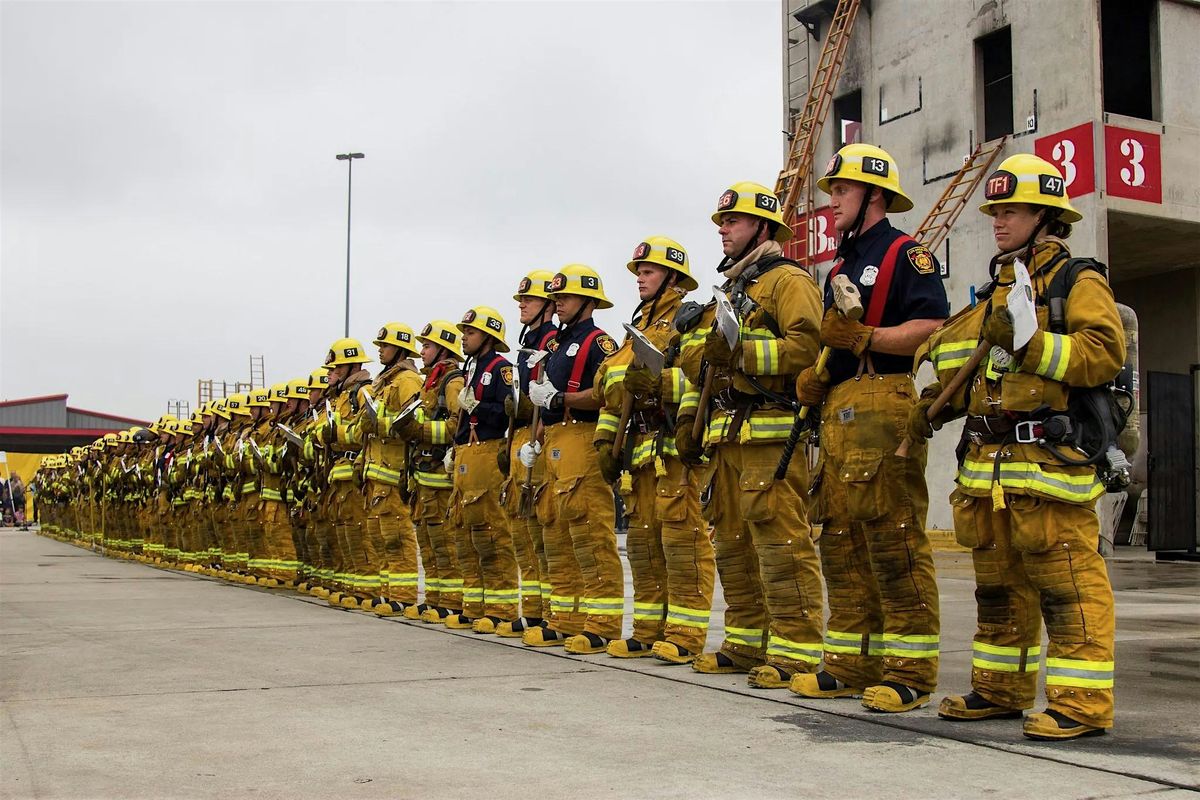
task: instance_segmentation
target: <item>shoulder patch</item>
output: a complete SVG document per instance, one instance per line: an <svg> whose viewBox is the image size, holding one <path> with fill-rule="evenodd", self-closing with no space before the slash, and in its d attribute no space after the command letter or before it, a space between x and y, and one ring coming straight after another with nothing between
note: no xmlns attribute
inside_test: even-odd
<svg viewBox="0 0 1200 800"><path fill-rule="evenodd" d="M553 353L559 349L559 342L556 338L548 341L546 345L547 352Z"/></svg>
<svg viewBox="0 0 1200 800"><path fill-rule="evenodd" d="M918 244L908 249L907 254L908 259L917 272L921 274L930 274L934 272L936 267L933 257L929 250L923 245Z"/></svg>
<svg viewBox="0 0 1200 800"><path fill-rule="evenodd" d="M507 385L513 385L513 366L503 366L500 370L501 380Z"/></svg>
<svg viewBox="0 0 1200 800"><path fill-rule="evenodd" d="M609 356L613 354L617 351L618 347L614 339L606 334L598 337L596 341L598 346L605 355Z"/></svg>

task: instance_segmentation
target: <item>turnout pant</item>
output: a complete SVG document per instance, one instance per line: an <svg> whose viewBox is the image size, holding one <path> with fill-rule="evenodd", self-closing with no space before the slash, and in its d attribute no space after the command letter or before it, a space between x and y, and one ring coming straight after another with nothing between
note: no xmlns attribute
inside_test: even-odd
<svg viewBox="0 0 1200 800"><path fill-rule="evenodd" d="M520 599L519 578L515 548L509 529L509 521L500 502L500 493L504 478L497 467L497 453L508 444L504 438L455 446L455 511L460 520L457 535L457 554L463 577L463 614L471 619L489 615L509 622L517 618Z"/></svg>

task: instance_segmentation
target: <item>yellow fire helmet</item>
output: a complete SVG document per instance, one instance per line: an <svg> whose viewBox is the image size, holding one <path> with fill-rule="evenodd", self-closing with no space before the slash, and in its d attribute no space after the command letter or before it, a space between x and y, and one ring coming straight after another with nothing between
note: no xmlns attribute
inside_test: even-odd
<svg viewBox="0 0 1200 800"><path fill-rule="evenodd" d="M509 352L510 348L505 341L506 326L503 318L496 309L486 306L478 306L468 310L457 327L465 333L467 328L473 328L495 339L495 352Z"/></svg>
<svg viewBox="0 0 1200 800"><path fill-rule="evenodd" d="M521 279L516 292L513 296L514 300L519 302L525 295L549 300L549 287L555 274L547 270L533 270Z"/></svg>
<svg viewBox="0 0 1200 800"><path fill-rule="evenodd" d="M221 398L213 401L210 406L210 412L221 419L228 420L232 417L227 407L228 398Z"/></svg>
<svg viewBox="0 0 1200 800"><path fill-rule="evenodd" d="M985 202L978 207L981 213L992 215L991 207L1003 203L1024 203L1036 206L1058 209L1058 219L1066 223L1074 223L1082 220L1082 215L1071 205L1062 175L1056 166L1035 155L1029 154L1016 154L1004 160L996 171L989 176L985 184Z"/></svg>
<svg viewBox="0 0 1200 800"><path fill-rule="evenodd" d="M267 392L268 396L268 405L271 403L285 403L289 398L287 381L282 383L273 384Z"/></svg>
<svg viewBox="0 0 1200 800"><path fill-rule="evenodd" d="M184 418L178 420L175 424L175 434L182 436L191 435L193 432L193 423L192 419Z"/></svg>
<svg viewBox="0 0 1200 800"><path fill-rule="evenodd" d="M609 301L604 292L603 285L598 273L590 267L580 264L570 264L561 268L552 279L548 296L552 299L559 295L572 295L585 297L594 300L596 309L604 309L611 308L613 304Z"/></svg>
<svg viewBox="0 0 1200 800"><path fill-rule="evenodd" d="M242 416L251 416L249 401L251 396L247 393L240 393L226 398L226 409L231 415Z"/></svg>
<svg viewBox="0 0 1200 800"><path fill-rule="evenodd" d="M678 242L662 236L651 236L637 245L627 267L630 272L636 274L639 263L652 263L678 273L677 285L686 291L698 289L698 282L691 276L687 253Z"/></svg>
<svg viewBox="0 0 1200 800"><path fill-rule="evenodd" d="M328 369L347 364L364 364L373 361L366 353L362 345L357 339L349 338L342 338L337 340L331 345L325 360L324 366Z"/></svg>
<svg viewBox="0 0 1200 800"><path fill-rule="evenodd" d="M316 370L311 373L308 382L308 386L310 390L315 389L327 390L329 383L328 371L323 367Z"/></svg>
<svg viewBox="0 0 1200 800"><path fill-rule="evenodd" d="M269 407L271 401L272 389L266 388L251 389L249 393L243 396L248 398L247 406L252 407Z"/></svg>
<svg viewBox="0 0 1200 800"><path fill-rule="evenodd" d="M289 399L307 399L309 392L309 378L305 377L303 378L294 378L288 381L286 385L286 397ZM322 372L322 374L327 380L327 373Z"/></svg>
<svg viewBox="0 0 1200 800"><path fill-rule="evenodd" d="M380 329L373 343L377 346L388 344L396 346L410 355L419 356L420 350L416 343L414 330L407 325L397 322L389 322Z"/></svg>
<svg viewBox="0 0 1200 800"><path fill-rule="evenodd" d="M898 168L893 158L881 148L869 144L853 143L842 147L828 163L825 173L817 182L818 189L830 194L830 182L835 179L851 180L880 187L892 193L892 198L886 209L890 213L904 212L913 209L913 203L901 188Z"/></svg>
<svg viewBox="0 0 1200 800"><path fill-rule="evenodd" d="M418 341L438 347L444 348L461 361L464 357L461 341L461 335L454 323L439 319L428 322L417 337Z"/></svg>
<svg viewBox="0 0 1200 800"><path fill-rule="evenodd" d="M760 184L745 181L734 184L719 197L716 210L710 217L715 224L720 225L722 217L728 213L740 213L761 218L778 225L774 238L776 242L782 243L791 239L793 234L791 228L784 222L779 201L773 191Z"/></svg>
<svg viewBox="0 0 1200 800"><path fill-rule="evenodd" d="M152 424L151 429L159 433L166 433L168 424L177 420L176 416L172 414L163 414L156 423L157 429Z"/></svg>
<svg viewBox="0 0 1200 800"><path fill-rule="evenodd" d="M121 443L122 443L119 433L115 432L112 432L104 434L103 439L105 446L114 447Z"/></svg>

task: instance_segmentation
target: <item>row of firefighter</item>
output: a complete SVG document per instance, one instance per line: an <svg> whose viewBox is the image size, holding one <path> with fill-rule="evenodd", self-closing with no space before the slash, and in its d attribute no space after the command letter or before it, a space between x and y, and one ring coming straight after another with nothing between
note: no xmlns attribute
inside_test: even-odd
<svg viewBox="0 0 1200 800"><path fill-rule="evenodd" d="M926 521L926 442L950 420L964 418L953 508L957 540L972 549L978 589L970 691L941 699L938 715L957 722L1024 717L1024 735L1050 741L1103 733L1113 725L1113 598L1098 549L1096 499L1124 473L1113 444L1129 409L1112 383L1125 361L1125 336L1101 263L1071 256L1066 240L1078 219L1056 167L1032 155L1012 155L988 178L982 212L992 217L996 251L980 301L951 317L935 256L887 220L912 208L893 158L880 148L856 143L840 150L819 180L841 235L839 258L823 286L781 253L791 231L771 190L745 181L721 193L712 216L720 238L722 283L707 303L686 300L698 287L682 244L658 235L638 243L627 266L640 302L619 343L598 327L592 314L612 306L598 272L578 263L521 277L514 295L521 328L515 353L508 347L505 315L492 306L471 307L458 322L386 323L373 341L381 372L368 372L372 356L357 339L338 339L312 375L210 402L186 419L168 417L46 460L35 482L43 520L51 534L103 544L110 553L265 586L298 589L343 607L588 654L654 658L707 673L747 673L750 685L832 700L853 697L875 712L900 713L929 704L939 672L939 597ZM614 516L614 491L624 500L633 591L630 630ZM724 592L723 641L706 650L716 573ZM919 392L912 376L921 362L930 361L937 379ZM1044 670L1046 710L1025 714ZM792 454L819 435L819 460Z"/></svg>

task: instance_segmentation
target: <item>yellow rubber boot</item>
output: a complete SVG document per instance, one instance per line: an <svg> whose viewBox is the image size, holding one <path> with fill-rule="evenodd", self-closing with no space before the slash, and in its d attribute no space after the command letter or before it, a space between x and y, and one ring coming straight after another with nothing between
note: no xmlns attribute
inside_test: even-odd
<svg viewBox="0 0 1200 800"><path fill-rule="evenodd" d="M569 638L564 643L565 651L574 654L594 654L605 652L610 641L596 634L586 632Z"/></svg>
<svg viewBox="0 0 1200 800"><path fill-rule="evenodd" d="M890 681L886 681L882 684L866 688L863 693L862 706L870 710L888 713L901 713L920 708L928 704L930 700L930 694Z"/></svg>
<svg viewBox="0 0 1200 800"><path fill-rule="evenodd" d="M715 653L705 653L698 656L692 661L692 669L697 672L707 674L723 674L746 673L750 672L751 667L740 664L729 657L726 653L719 651Z"/></svg>
<svg viewBox="0 0 1200 800"><path fill-rule="evenodd" d="M973 691L965 695L953 695L943 698L939 706L938 713L939 717L953 721L977 721L989 719L1011 719L1020 718L1023 714L1022 710L995 704Z"/></svg>
<svg viewBox="0 0 1200 800"><path fill-rule="evenodd" d="M667 641L654 642L652 649L652 655L658 660L673 664L686 664L693 663L697 658L696 654L677 644Z"/></svg>
<svg viewBox="0 0 1200 800"><path fill-rule="evenodd" d="M1032 713L1025 720L1023 726L1023 734L1028 738L1041 741L1060 741L1084 737L1105 735L1107 729L1084 724L1072 719L1055 710L1049 709L1043 712Z"/></svg>
<svg viewBox="0 0 1200 800"><path fill-rule="evenodd" d="M816 673L799 673L794 676L789 686L790 691L800 696L815 699L854 698L861 697L864 690L858 687L851 687L824 671Z"/></svg>
<svg viewBox="0 0 1200 800"><path fill-rule="evenodd" d="M526 631L522 637L522 641L525 646L536 647L548 647L564 645L569 637L568 635L549 628L539 626Z"/></svg>
<svg viewBox="0 0 1200 800"><path fill-rule="evenodd" d="M631 638L615 640L608 643L606 651L609 656L620 658L639 658L653 655L653 645L646 644L636 639Z"/></svg>

